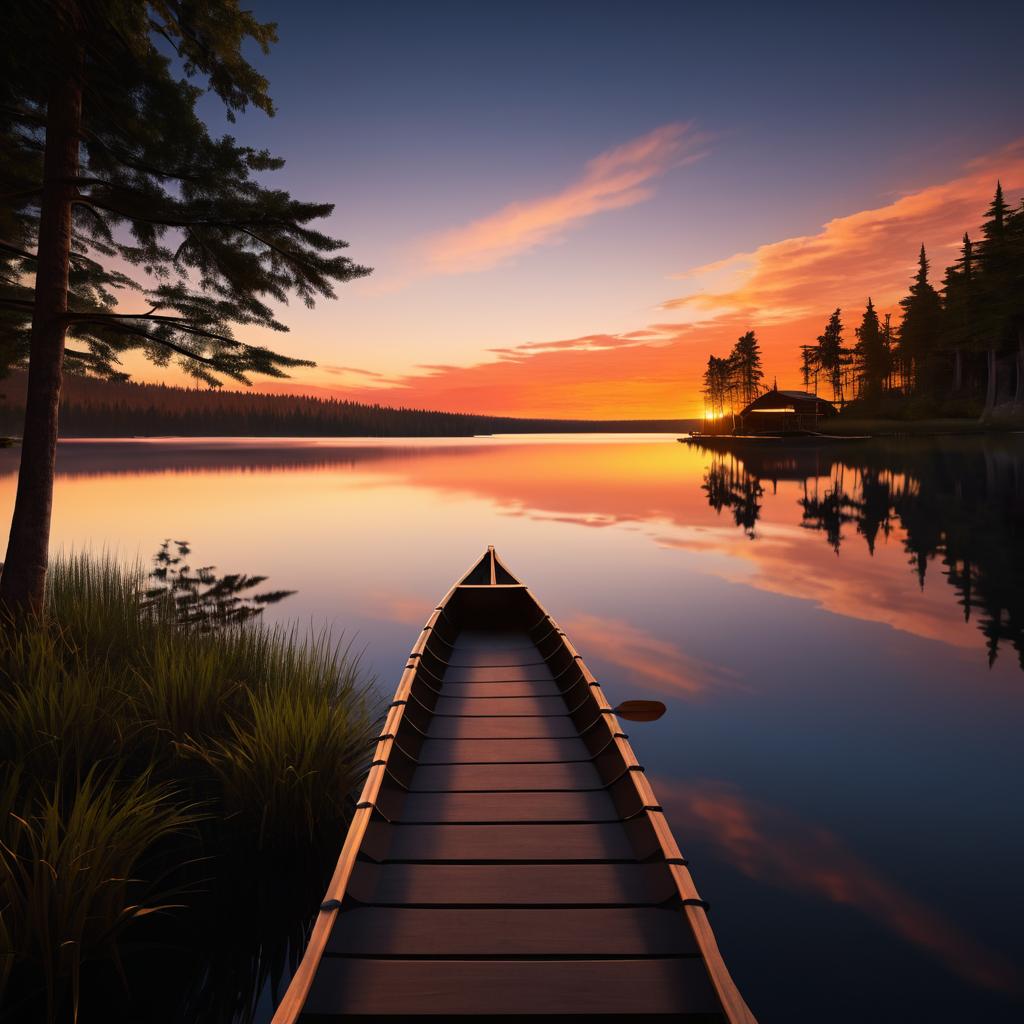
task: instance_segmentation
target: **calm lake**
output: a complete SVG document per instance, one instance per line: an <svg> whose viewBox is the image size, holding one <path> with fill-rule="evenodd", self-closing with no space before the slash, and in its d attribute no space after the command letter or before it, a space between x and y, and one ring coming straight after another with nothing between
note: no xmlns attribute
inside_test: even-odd
<svg viewBox="0 0 1024 1024"><path fill-rule="evenodd" d="M628 729L705 899L725 960L761 1021L1020 1021L1024 1012L1024 816L1020 811L1024 764L1024 438L937 438L770 452L744 459L692 449L664 436L562 436L431 441L299 440L71 441L61 444L54 512L53 548L106 550L147 560L166 536L190 541L195 564L268 575L271 586L298 592L266 612L271 619L344 630L389 696L420 626L443 593L489 543L533 590L583 653L611 700L653 696L669 705L664 719ZM0 512L9 521L19 453L0 451ZM271 1002L267 989L243 997L267 1021Z"/></svg>

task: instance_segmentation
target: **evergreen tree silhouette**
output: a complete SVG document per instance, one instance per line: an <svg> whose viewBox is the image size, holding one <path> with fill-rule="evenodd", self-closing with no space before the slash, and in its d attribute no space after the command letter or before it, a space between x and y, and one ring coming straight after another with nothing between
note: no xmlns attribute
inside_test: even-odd
<svg viewBox="0 0 1024 1024"><path fill-rule="evenodd" d="M900 301L903 317L899 330L899 349L912 381L912 388L926 393L930 391L935 379L937 350L942 327L941 321L942 309L939 295L929 282L929 262L923 244L918 257L918 269L908 295Z"/></svg>
<svg viewBox="0 0 1024 1024"><path fill-rule="evenodd" d="M823 333L818 339L817 363L831 386L834 400L842 406L844 400L844 385L845 369L850 360L850 350L843 345L843 328L841 320L841 310L837 308L831 315Z"/></svg>
<svg viewBox="0 0 1024 1024"><path fill-rule="evenodd" d="M1007 293L1009 300L1008 318L1010 322L1011 333L1016 339L1016 357L1015 361L1016 379L1014 402L1018 409L1024 406L1024 198L1018 208L1009 215L1006 222L1006 231L1008 254L1008 286Z"/></svg>
<svg viewBox="0 0 1024 1024"><path fill-rule="evenodd" d="M990 412L999 401L999 360L1001 352L1008 347L1013 321L1014 300L1010 293L1014 283L1014 263L1011 242L1012 235L1008 228L1009 215L1001 184L997 182L996 190L982 226L982 238L978 246L979 282L979 327L987 357L985 409Z"/></svg>
<svg viewBox="0 0 1024 1024"><path fill-rule="evenodd" d="M332 212L331 204L301 201L262 182L284 162L226 136L213 139L195 111L205 86L223 102L230 120L249 106L273 114L267 83L242 54L250 44L265 52L276 39L275 25L262 23L232 0L193 4L111 0L40 0L5 5L0 34L0 184L6 200L0 231L0 350L10 362L29 364L20 474L0 598L10 611L41 610L47 555L61 384L65 369L123 378L121 355L136 349L160 367L174 361L187 373L213 386L225 378L247 384L251 373L279 376L305 362L237 339L235 327L286 330L271 308L294 294L307 303L334 296L334 286L370 272L342 255L346 244L313 226ZM140 283L129 276L136 268L146 275Z"/></svg>
<svg viewBox="0 0 1024 1024"><path fill-rule="evenodd" d="M974 246L969 236L965 231L959 258L947 271L944 280L944 310L941 343L943 348L952 352L954 357L953 375L951 385L953 393L958 394L964 390L963 367L965 353L976 351L979 347L977 326L978 316L978 284Z"/></svg>
<svg viewBox="0 0 1024 1024"><path fill-rule="evenodd" d="M754 330L749 330L737 340L730 358L732 372L737 382L741 402L745 406L754 400L761 391L761 383L764 377L760 349Z"/></svg>
<svg viewBox="0 0 1024 1024"><path fill-rule="evenodd" d="M865 397L872 399L879 396L890 373L889 354L882 333L877 313L870 296L860 326L855 329L857 340L854 350L858 363L861 392Z"/></svg>

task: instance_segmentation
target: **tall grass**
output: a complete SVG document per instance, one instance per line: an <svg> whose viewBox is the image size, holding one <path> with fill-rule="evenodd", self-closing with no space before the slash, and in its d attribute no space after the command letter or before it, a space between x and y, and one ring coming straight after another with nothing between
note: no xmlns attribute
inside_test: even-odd
<svg viewBox="0 0 1024 1024"><path fill-rule="evenodd" d="M49 1020L78 1018L82 971L96 960L117 961L118 941L150 913L189 914L189 892L181 892L180 864L243 850L281 851L314 844L343 820L367 763L377 707L357 658L324 635L309 636L252 622L213 631L177 621L172 602L145 602L146 573L107 559L79 555L60 560L51 567L46 616L24 629L0 629L0 1014L18 1004L46 1005Z"/></svg>

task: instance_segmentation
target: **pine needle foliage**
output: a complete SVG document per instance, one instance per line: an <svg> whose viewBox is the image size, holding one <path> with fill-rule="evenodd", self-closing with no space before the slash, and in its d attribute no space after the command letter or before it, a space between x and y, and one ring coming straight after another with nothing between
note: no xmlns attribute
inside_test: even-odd
<svg viewBox="0 0 1024 1024"><path fill-rule="evenodd" d="M234 0L198 4L177 0L38 0L34 3L4 5L1 48L6 70L0 85L0 349L6 365L22 365L28 357L43 187L44 143L55 111L54 82L65 70L58 47L74 49L81 91L78 168L72 182L73 234L68 292L66 368L122 380L121 355L135 348L159 366L175 361L187 374L213 385L225 378L248 383L250 373L278 376L305 362L238 339L236 329L258 327L287 331L274 309L294 295L307 305L335 295L335 285L370 273L343 254L347 244L315 226L334 211L331 203L301 200L265 182L285 161L226 136L214 137L195 109L207 90L222 100L230 121L250 106L273 115L267 82L241 54L249 41L265 54L277 37L276 26L261 23Z"/></svg>

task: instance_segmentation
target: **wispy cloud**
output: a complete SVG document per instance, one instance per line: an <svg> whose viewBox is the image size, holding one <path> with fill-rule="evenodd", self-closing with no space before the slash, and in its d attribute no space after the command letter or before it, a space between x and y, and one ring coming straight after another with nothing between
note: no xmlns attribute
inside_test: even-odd
<svg viewBox="0 0 1024 1024"><path fill-rule="evenodd" d="M614 335L606 334L588 335L575 338L525 343L517 346L490 349L489 351L498 354L501 359L518 360L529 358L540 353L560 351L591 352L632 346L640 343L640 339L636 338L637 333L642 334L645 338L651 333L646 331L627 335Z"/></svg>
<svg viewBox="0 0 1024 1024"><path fill-rule="evenodd" d="M353 375L372 378L387 379L385 374L372 370L358 367L354 367L326 364L319 364L319 369L323 372L337 376L344 376Z"/></svg>
<svg viewBox="0 0 1024 1024"><path fill-rule="evenodd" d="M690 124L671 123L590 159L580 179L554 194L508 204L492 214L427 239L424 245L425 266L432 273L453 274L490 269L534 247L560 239L565 231L597 213L632 206L649 198L653 193L651 182L672 167L700 159L705 141Z"/></svg>
<svg viewBox="0 0 1024 1024"><path fill-rule="evenodd" d="M540 416L647 417L700 415L700 375L709 353L722 353L747 329L756 328L770 373L777 373L781 384L797 384L797 346L815 338L832 308L843 307L848 323L870 295L883 311L891 310L912 279L918 247L924 241L932 257L936 280L952 259L964 229L976 233L998 176L1014 203L1024 189L1024 139L968 164L960 176L898 197L884 205L835 218L815 233L780 240L679 275L690 286L661 305L663 309L629 331L536 341L491 350L473 365L420 367L392 379L392 387L354 385L345 389L346 396L451 410ZM664 167L689 152L692 139L686 126L667 126L676 129L673 143L651 141L666 128L611 152L592 162L582 181L621 181L607 199L648 191L653 167ZM486 266L556 236L573 219L547 220L532 234L525 229L499 243L499 220L516 206L461 230L466 268ZM444 251L455 266L455 232L447 250L437 241L438 260ZM524 211L547 203L567 209L553 197L523 205ZM559 196L586 191L579 182ZM664 156L665 147L676 147L675 157ZM472 232L479 231L475 250L470 245ZM495 222L491 236L482 228ZM618 177L608 169L620 165ZM633 150L634 157L615 156Z"/></svg>
<svg viewBox="0 0 1024 1024"><path fill-rule="evenodd" d="M920 244L924 243L931 254L936 282L953 258L964 229L974 231L999 175L1010 192L1024 187L1024 141L1019 141L994 154L973 162L961 177L906 194L885 205L833 219L814 234L788 238L693 269L681 277L694 281L697 290L665 302L664 309L693 309L705 316L746 309L760 324L792 320L811 313L827 314L829 308L856 303L860 308L869 294L881 305L892 305L906 290Z"/></svg>

